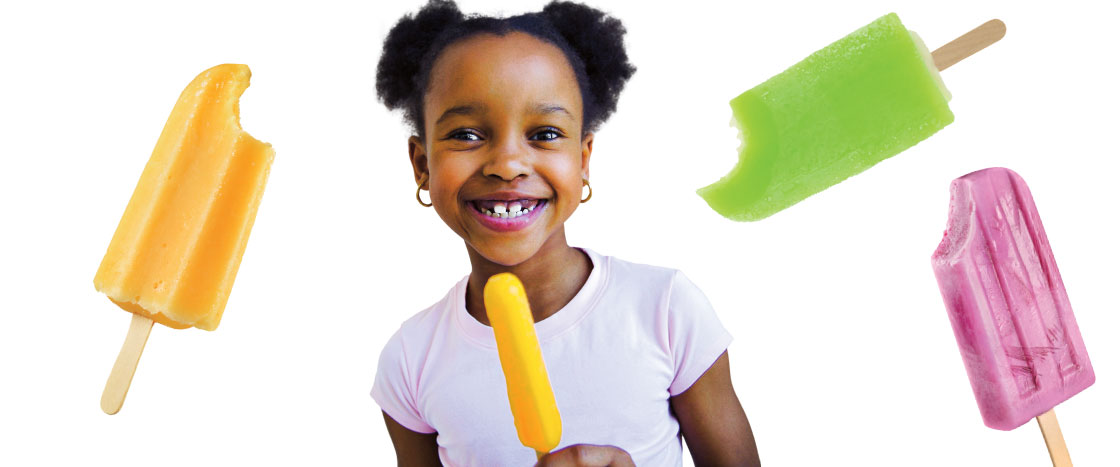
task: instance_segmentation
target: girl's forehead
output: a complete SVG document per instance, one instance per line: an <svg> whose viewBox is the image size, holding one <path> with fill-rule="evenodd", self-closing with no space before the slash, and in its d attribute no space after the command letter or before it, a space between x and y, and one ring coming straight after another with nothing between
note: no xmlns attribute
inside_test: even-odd
<svg viewBox="0 0 1120 467"><path fill-rule="evenodd" d="M470 37L452 44L441 53L432 68L424 105L456 105L454 101L516 101L526 99L534 100L563 101L569 106L580 104L580 93L575 74L565 55L558 47L523 32L512 32L501 36L485 33Z"/></svg>

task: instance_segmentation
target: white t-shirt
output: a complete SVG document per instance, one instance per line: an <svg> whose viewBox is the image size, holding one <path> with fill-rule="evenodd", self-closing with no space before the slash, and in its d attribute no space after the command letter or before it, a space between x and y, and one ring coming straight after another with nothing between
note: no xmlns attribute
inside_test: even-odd
<svg viewBox="0 0 1120 467"><path fill-rule="evenodd" d="M584 250L593 261L592 273L575 297L559 311L534 325L562 420L560 448L580 443L616 446L627 451L639 466L669 466L683 463L678 421L670 412L669 398L687 390L727 348L732 339L702 292L679 271L628 262ZM519 444L492 329L469 315L465 306L467 279L463 279L438 303L407 320L383 348L371 394L384 412L403 426L418 433L437 432L438 454L445 466L531 466L537 461L533 450Z"/></svg>

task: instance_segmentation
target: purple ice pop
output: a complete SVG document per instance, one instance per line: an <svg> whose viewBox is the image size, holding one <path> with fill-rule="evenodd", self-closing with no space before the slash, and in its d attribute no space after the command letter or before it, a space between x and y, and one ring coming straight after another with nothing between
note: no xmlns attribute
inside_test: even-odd
<svg viewBox="0 0 1120 467"><path fill-rule="evenodd" d="M1006 168L991 168L967 174L951 183L951 204L947 229L932 258L932 263L959 347L984 423L991 428L1010 431L1035 417L1050 413L1052 408L1093 384L1095 377L1053 254L1030 191L1020 175Z"/></svg>

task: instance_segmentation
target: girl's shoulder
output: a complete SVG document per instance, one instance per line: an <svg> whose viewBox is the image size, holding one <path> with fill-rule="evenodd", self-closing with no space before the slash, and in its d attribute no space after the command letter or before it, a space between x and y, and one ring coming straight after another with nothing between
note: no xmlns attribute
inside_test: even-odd
<svg viewBox="0 0 1120 467"><path fill-rule="evenodd" d="M464 276L461 280L452 286L444 296L434 303L405 320L400 327L399 334L410 335L429 335L436 329L444 325L453 317L455 310L463 306L466 284L468 277Z"/></svg>
<svg viewBox="0 0 1120 467"><path fill-rule="evenodd" d="M668 267L653 265L625 260L614 256L603 255L588 249L583 249L593 260L596 266L602 266L605 274L613 281L623 281L629 283L637 283L655 287L664 284L671 284L676 277L683 274L680 270Z"/></svg>
<svg viewBox="0 0 1120 467"><path fill-rule="evenodd" d="M584 249L587 254L597 256L607 276L606 287L615 293L630 296L650 296L659 298L665 306L689 308L698 304L709 307L706 295L686 274L679 269L630 261L603 255Z"/></svg>

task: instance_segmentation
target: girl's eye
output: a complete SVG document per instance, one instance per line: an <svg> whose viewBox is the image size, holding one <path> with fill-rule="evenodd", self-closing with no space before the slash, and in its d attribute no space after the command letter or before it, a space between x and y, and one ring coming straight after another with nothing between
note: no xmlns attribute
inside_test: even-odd
<svg viewBox="0 0 1120 467"><path fill-rule="evenodd" d="M534 134L530 139L536 141L553 141L562 137L562 136L557 130L551 129L545 129Z"/></svg>
<svg viewBox="0 0 1120 467"><path fill-rule="evenodd" d="M459 141L465 141L470 142L481 141L481 136L475 132L468 130L457 130L448 135L448 139Z"/></svg>

